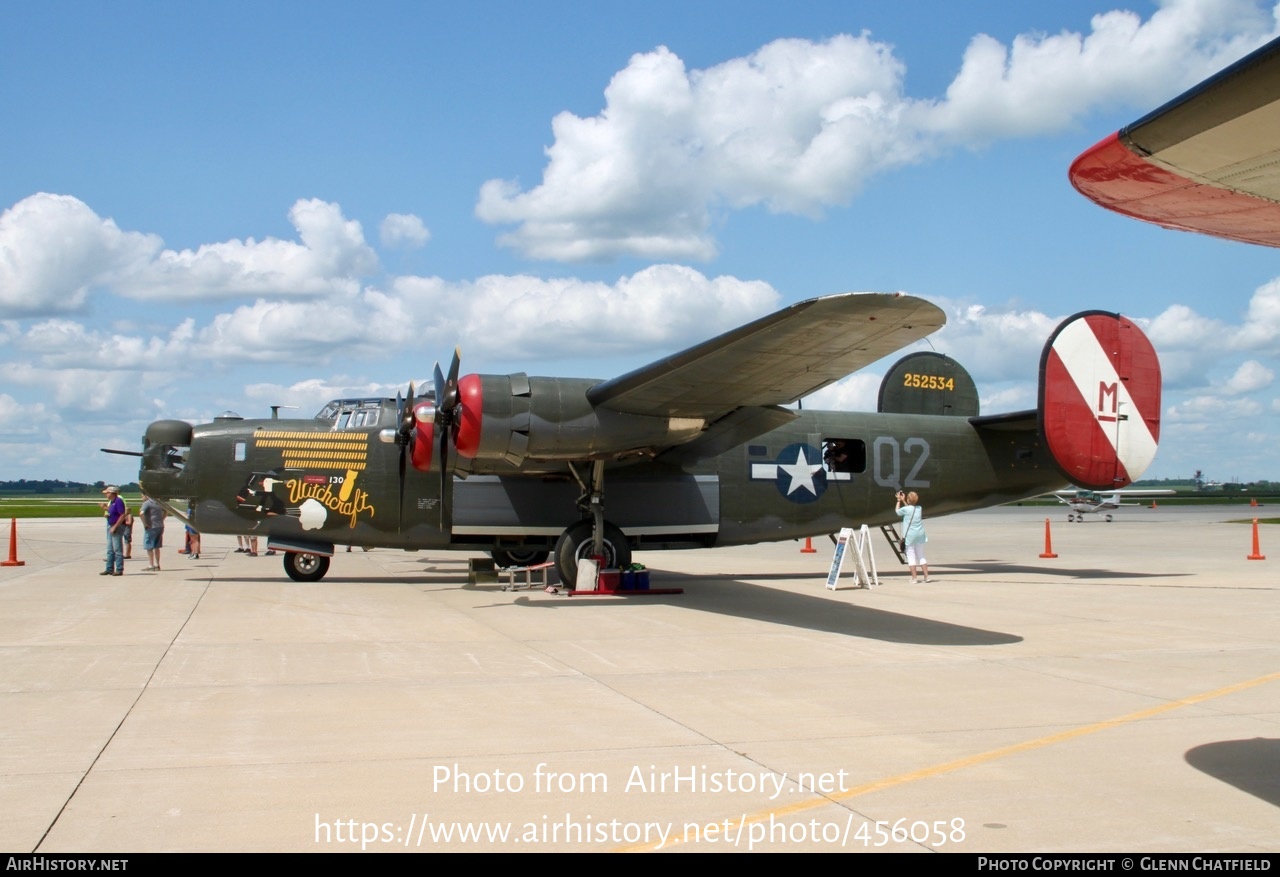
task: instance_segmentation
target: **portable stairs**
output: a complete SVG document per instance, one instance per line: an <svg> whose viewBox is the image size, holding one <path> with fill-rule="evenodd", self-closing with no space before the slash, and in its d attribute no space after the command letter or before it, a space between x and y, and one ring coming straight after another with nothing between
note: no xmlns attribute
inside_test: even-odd
<svg viewBox="0 0 1280 877"><path fill-rule="evenodd" d="M906 555L902 548L901 543L902 538L898 533L895 524L892 523L881 526L881 530L884 534L890 545L892 551L898 559L901 564L906 565Z"/></svg>

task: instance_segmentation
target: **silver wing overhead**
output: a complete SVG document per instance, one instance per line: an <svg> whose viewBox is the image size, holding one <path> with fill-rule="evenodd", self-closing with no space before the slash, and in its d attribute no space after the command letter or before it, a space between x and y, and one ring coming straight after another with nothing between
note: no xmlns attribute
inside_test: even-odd
<svg viewBox="0 0 1280 877"><path fill-rule="evenodd" d="M900 293L845 293L804 301L624 375L593 386L586 395L592 405L628 413L655 416L701 418L711 423L740 408L789 404L930 334L945 325L945 313L928 301Z"/></svg>

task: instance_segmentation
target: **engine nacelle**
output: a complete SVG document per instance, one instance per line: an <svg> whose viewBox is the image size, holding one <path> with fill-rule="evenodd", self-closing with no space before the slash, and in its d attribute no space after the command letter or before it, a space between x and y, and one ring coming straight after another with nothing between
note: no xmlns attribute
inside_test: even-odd
<svg viewBox="0 0 1280 877"><path fill-rule="evenodd" d="M693 439L707 426L701 418L654 417L624 413L591 405L585 394L598 380L529 377L524 374L500 375L467 375L458 382L459 396L463 410L456 437L458 455L483 460L505 460L515 464L525 459L552 460L607 459L669 446Z"/></svg>
<svg viewBox="0 0 1280 877"><path fill-rule="evenodd" d="M410 456L413 467L418 471L425 472L429 470L432 462L435 439L435 428L434 423L435 407L433 402L422 402L413 407L414 426L411 433Z"/></svg>

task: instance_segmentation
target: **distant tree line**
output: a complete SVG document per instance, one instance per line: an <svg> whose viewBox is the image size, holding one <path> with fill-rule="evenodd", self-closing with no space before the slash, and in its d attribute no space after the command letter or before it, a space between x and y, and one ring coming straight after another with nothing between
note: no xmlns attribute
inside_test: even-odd
<svg viewBox="0 0 1280 877"><path fill-rule="evenodd" d="M0 481L0 492L12 494L61 495L99 494L106 486L106 482L98 481L91 484L71 481L46 479L42 480L19 479L15 481ZM119 485L123 493L138 492L139 486L135 483Z"/></svg>
<svg viewBox="0 0 1280 877"><path fill-rule="evenodd" d="M1163 479L1150 479L1134 482L1132 486L1138 488L1178 489L1206 493L1234 493L1247 492L1270 495L1280 494L1280 483L1264 479L1247 482L1198 482L1193 478L1167 478Z"/></svg>

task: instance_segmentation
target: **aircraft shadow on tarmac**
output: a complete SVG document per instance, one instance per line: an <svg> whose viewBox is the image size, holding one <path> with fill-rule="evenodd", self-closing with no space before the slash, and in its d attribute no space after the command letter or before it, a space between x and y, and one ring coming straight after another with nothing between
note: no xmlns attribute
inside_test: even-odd
<svg viewBox="0 0 1280 877"><path fill-rule="evenodd" d="M1022 565L999 561L977 561L968 563L950 563L943 565L930 564L933 570L941 574L955 573L959 575L1021 575L1050 576L1075 579L1132 579L1155 578L1161 579L1190 575L1189 573L1145 572L1126 570L1112 570L1093 567L1088 568L1055 567L1040 565Z"/></svg>
<svg viewBox="0 0 1280 877"><path fill-rule="evenodd" d="M1022 637L888 611L836 602L825 596L800 594L753 584L729 575L690 575L660 571L653 587L685 588L682 595L623 598L647 602L658 600L689 609L800 628L892 642L923 645L980 646L1004 645L1022 642ZM585 607L619 604L617 597L575 597L566 600L548 601L519 597L516 603L538 608ZM814 588L822 589L822 578L816 578Z"/></svg>
<svg viewBox="0 0 1280 877"><path fill-rule="evenodd" d="M785 625L820 632L828 632L884 641L923 645L983 646L1021 643L1022 637L862 606L839 603L819 595L798 594L753 584L734 574L706 574L694 575L654 570L654 587L686 589L683 595L634 597L647 602L658 600L689 609ZM450 585L459 588L497 591L502 585L492 583L468 584L465 558L455 561L431 558L414 561L426 568L411 573L353 577L327 576L323 585L343 584ZM585 597L540 599L519 596L514 603L533 608L557 608L621 605L617 597ZM220 581L281 584L279 576L219 576ZM796 574L751 574L753 580L795 580ZM815 577L815 588L821 589L822 577ZM847 578L842 578L842 587L851 587Z"/></svg>
<svg viewBox="0 0 1280 877"><path fill-rule="evenodd" d="M1185 759L1192 767L1276 806L1280 806L1280 739L1258 738L1223 741L1201 745L1187 751Z"/></svg>
<svg viewBox="0 0 1280 877"><path fill-rule="evenodd" d="M380 576L356 575L346 576L329 574L323 581L322 586L362 584L415 585L450 585L459 588L476 587L468 583L468 558L423 558L410 561L416 568L401 573L393 569ZM317 587L321 583L291 583L279 574L278 565L272 565L268 573L261 575L228 575L223 572L216 577L221 582L253 583L278 585L295 584L300 587Z"/></svg>

